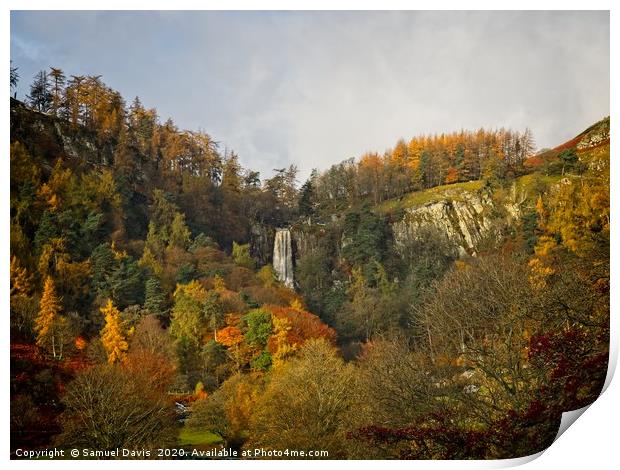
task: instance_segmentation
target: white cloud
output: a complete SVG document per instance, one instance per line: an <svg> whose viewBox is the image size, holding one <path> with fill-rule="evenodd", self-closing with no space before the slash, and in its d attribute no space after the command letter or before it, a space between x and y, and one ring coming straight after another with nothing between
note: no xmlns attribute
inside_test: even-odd
<svg viewBox="0 0 620 470"><path fill-rule="evenodd" d="M322 168L368 150L383 151L402 136L480 127L532 128L540 146L559 144L609 112L609 16L607 12L260 12L61 13L24 12L12 17L12 58L19 67L23 59L27 78L39 68L53 65L62 67L69 73L97 73L129 99L138 93L147 105L157 107L163 118L170 116L182 127L206 129L224 146L238 151L243 162L267 175L275 168L296 162L305 177L313 167ZM50 57L33 57L22 44L49 45Z"/></svg>

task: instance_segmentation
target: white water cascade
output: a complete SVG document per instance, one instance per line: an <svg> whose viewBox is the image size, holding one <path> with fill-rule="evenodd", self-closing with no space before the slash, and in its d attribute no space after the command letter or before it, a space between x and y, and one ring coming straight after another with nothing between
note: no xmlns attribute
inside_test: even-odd
<svg viewBox="0 0 620 470"><path fill-rule="evenodd" d="M274 244L273 261L273 266L279 281L284 283L287 287L292 288L294 287L293 267L293 257L291 239L291 234L289 229L276 229Z"/></svg>

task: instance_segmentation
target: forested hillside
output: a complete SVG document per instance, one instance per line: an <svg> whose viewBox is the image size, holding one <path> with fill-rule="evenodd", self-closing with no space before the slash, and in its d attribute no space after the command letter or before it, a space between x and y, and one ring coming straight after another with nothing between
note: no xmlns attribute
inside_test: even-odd
<svg viewBox="0 0 620 470"><path fill-rule="evenodd" d="M181 130L169 119L162 123L155 109L146 109L137 97L129 104L97 76L70 76L55 68L37 75L26 103L11 99L11 448L155 449L159 447L255 449L278 451L327 451L330 458L507 458L535 453L552 443L562 412L590 404L601 390L606 375L609 338L609 117L564 144L535 153L532 132L501 129L463 131L401 140L382 154L372 152L319 171L300 185L294 165L265 176L242 166L235 152L224 152L208 133ZM291 235L275 255L294 269L285 280L273 254L277 228Z"/></svg>

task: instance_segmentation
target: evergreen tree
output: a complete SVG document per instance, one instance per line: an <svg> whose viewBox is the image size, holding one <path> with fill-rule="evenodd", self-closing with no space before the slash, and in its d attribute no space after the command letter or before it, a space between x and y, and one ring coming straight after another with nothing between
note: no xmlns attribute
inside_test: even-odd
<svg viewBox="0 0 620 470"><path fill-rule="evenodd" d="M160 318L167 315L166 303L166 299L159 280L155 277L150 277L145 284L145 297L144 308Z"/></svg>
<svg viewBox="0 0 620 470"><path fill-rule="evenodd" d="M184 263L179 269L177 274L176 279L177 284L187 284L192 281L198 278L200 274L192 263Z"/></svg>
<svg viewBox="0 0 620 470"><path fill-rule="evenodd" d="M188 247L191 241L191 233L187 227L185 220L185 215L178 212L176 212L173 219L172 223L170 227L170 231L169 246L175 246L184 249Z"/></svg>
<svg viewBox="0 0 620 470"><path fill-rule="evenodd" d="M250 344L257 346L265 346L269 337L272 332L272 321L270 312L266 310L257 309L251 311L243 317L244 321L247 326L247 330L244 336L245 341Z"/></svg>
<svg viewBox="0 0 620 470"><path fill-rule="evenodd" d="M559 154L559 158L562 163L562 175L564 175L565 171L573 169L576 165L578 163L579 159L574 149L565 150Z"/></svg>
<svg viewBox="0 0 620 470"><path fill-rule="evenodd" d="M128 257L122 260L117 267L108 278L109 287L112 298L120 308L124 308L130 305L141 305L144 301L144 272L137 261Z"/></svg>
<svg viewBox="0 0 620 470"><path fill-rule="evenodd" d="M92 285L96 293L101 297L107 297L111 296L110 284L109 279L117 265L114 255L108 243L103 243L95 248L90 256L92 277Z"/></svg>
<svg viewBox="0 0 620 470"><path fill-rule="evenodd" d="M300 190L299 209L299 213L300 215L308 217L314 214L315 210L314 203L315 205L315 194L314 183L318 175L314 169L310 177L302 186Z"/></svg>
<svg viewBox="0 0 620 470"><path fill-rule="evenodd" d="M18 69L18 68L11 65L10 68L10 86L11 90L14 90L17 86L19 78ZM11 63L12 65L12 60Z"/></svg>
<svg viewBox="0 0 620 470"><path fill-rule="evenodd" d="M35 76L34 81L30 88L30 93L27 97L28 102L32 108L40 112L48 112L52 104L52 100L51 85L49 81L47 73L44 71L40 71Z"/></svg>

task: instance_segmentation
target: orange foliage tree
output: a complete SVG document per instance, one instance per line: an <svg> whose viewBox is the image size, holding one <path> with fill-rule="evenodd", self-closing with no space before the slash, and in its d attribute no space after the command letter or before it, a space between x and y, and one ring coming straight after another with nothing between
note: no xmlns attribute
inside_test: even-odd
<svg viewBox="0 0 620 470"><path fill-rule="evenodd" d="M322 338L333 344L336 338L336 333L332 328L325 324L315 315L295 305L291 307L267 306L262 307L271 313L273 317L279 320L284 320L283 326L285 326L286 335L279 331L269 339L268 345L268 349L272 354L277 353L279 345L282 345L285 337L286 344L293 348L299 347L310 339L315 339Z"/></svg>

